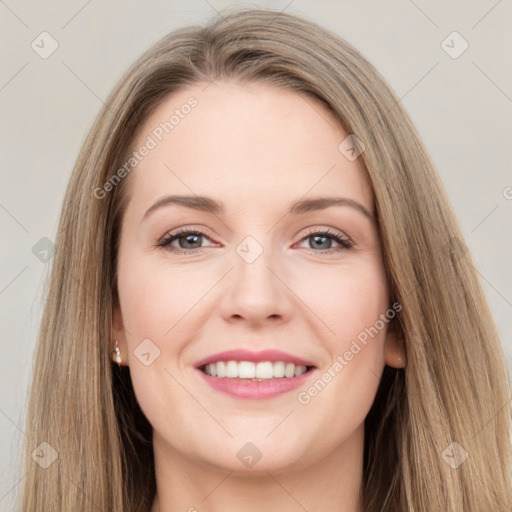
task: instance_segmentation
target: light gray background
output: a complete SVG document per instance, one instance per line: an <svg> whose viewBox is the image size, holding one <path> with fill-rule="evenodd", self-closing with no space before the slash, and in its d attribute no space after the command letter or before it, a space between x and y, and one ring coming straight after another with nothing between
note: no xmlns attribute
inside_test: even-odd
<svg viewBox="0 0 512 512"><path fill-rule="evenodd" d="M230 5L262 5L302 15L338 33L362 52L382 73L409 111L442 177L475 261L504 344L508 365L512 367L512 187L511 158L512 93L511 42L512 4L510 0L436 1L417 0L367 1L276 1L245 3L217 0L121 2L90 0L35 2L0 0L0 31L2 64L0 68L0 138L2 142L0 204L0 221L2 245L0 275L0 510L12 510L12 499L21 486L23 472L17 467L20 444L24 437L24 420L31 363L42 306L41 299L50 263L41 263L31 249L44 236L54 241L58 218L67 182L80 147L102 103L121 74L143 50L170 30L194 22L201 22ZM60 46L48 59L42 59L30 46L43 30L49 32ZM441 48L441 42L455 30L469 43L469 48L455 60ZM34 448L43 440L33 440Z"/></svg>

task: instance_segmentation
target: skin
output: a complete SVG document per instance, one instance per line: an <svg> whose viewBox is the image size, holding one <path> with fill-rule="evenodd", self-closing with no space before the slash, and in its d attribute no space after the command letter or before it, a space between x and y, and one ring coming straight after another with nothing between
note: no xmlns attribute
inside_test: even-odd
<svg viewBox="0 0 512 512"><path fill-rule="evenodd" d="M118 340L124 364L129 365L137 400L153 427L157 493L151 512L244 510L325 511L361 512L359 493L362 471L364 420L372 404L384 366L404 367L406 358L400 337L386 324L307 405L299 403L297 395L307 389L347 351L356 337L391 307L376 223L355 208L344 205L299 215L284 214L290 202L315 196L335 196L353 199L375 214L373 195L361 157L350 162L337 148L348 135L324 106L309 97L270 85L221 82L195 85L172 95L146 120L133 145L138 149L155 128L192 95L199 103L129 174L129 203L123 218L119 259L119 306L114 310L113 337ZM199 359L222 351L240 348L281 350L314 362L316 377L300 388L266 400L240 400L209 388L193 367ZM224 203L225 213L216 215L172 205L157 209L143 222L145 210L166 194L206 195ZM189 253L177 254L156 245L167 235L181 226L204 232L205 238L173 240L172 247ZM264 251L250 264L236 252L237 246L250 234ZM263 454L251 469L242 464L236 453L249 441ZM337 251L342 246L333 239L308 236L307 227L322 233L326 228L354 244L354 248ZM145 366L136 356L138 345L148 338L151 364ZM160 352L154 361L155 345Z"/></svg>

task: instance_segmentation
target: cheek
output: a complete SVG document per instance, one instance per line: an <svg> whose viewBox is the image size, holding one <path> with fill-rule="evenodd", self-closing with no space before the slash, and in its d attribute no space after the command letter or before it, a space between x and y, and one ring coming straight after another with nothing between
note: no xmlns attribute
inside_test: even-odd
<svg viewBox="0 0 512 512"><path fill-rule="evenodd" d="M122 309L127 330L128 344L137 343L140 337L154 339L156 344L161 344L172 337L176 339L182 325L181 321L201 299L208 289L209 280L205 280L205 276L199 272L188 271L182 267L178 266L171 270L168 264L162 263L158 258L135 254L120 265L119 276L119 290Z"/></svg>
<svg viewBox="0 0 512 512"><path fill-rule="evenodd" d="M342 421L335 412L340 409L351 412L350 416L356 425L358 419L362 421L374 398L384 366L384 343L389 322L380 320L389 308L387 286L383 267L374 260L357 268L339 268L336 274L315 275L315 286L307 288L303 282L301 290L309 290L303 300L315 313L320 320L317 324L324 334L319 338L323 349L327 352L328 358L321 370L319 377L320 381L312 389L301 389L303 400L297 400L302 404L315 403L314 407L324 410L326 414L332 415L329 420L337 424Z"/></svg>
<svg viewBox="0 0 512 512"><path fill-rule="evenodd" d="M331 354L342 353L347 348L347 343L356 338L361 333L375 324L381 314L385 313L389 305L388 301L387 286L382 266L377 262L368 260L365 265L341 267L337 269L323 269L317 273L305 272L296 285L304 302L315 314L318 322L323 323L322 332L326 332L324 338L328 345L328 349Z"/></svg>
<svg viewBox="0 0 512 512"><path fill-rule="evenodd" d="M381 320L390 306L388 299L388 290L383 267L376 260L358 268L342 269L337 279L323 280L323 295L318 287L310 296L318 308L324 307L322 320L335 332L324 337L324 345L331 359L330 364L322 370L315 386L305 390L299 403L307 404L311 403L320 410L324 410L334 425L350 421L354 425L363 420L374 399L384 365L384 343L389 322ZM338 415L340 410L344 411L343 418Z"/></svg>
<svg viewBox="0 0 512 512"><path fill-rule="evenodd" d="M178 359L190 336L190 332L185 332L187 321L186 315L204 292L199 279L191 272L184 272L178 267L171 272L169 265L165 266L158 262L158 258L134 252L119 262L119 294L125 328L130 375L137 400L142 410L153 426L157 425L162 429L178 429L184 422L193 420L193 416L188 409L189 418L185 420L180 414L169 415L169 404L175 404L186 399L185 393L174 378L181 379L175 372L172 362Z"/></svg>

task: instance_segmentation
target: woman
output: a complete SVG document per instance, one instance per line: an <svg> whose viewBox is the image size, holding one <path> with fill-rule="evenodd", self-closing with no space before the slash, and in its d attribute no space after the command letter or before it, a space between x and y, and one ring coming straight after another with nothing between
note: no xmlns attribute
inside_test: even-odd
<svg viewBox="0 0 512 512"><path fill-rule="evenodd" d="M61 218L48 297L41 326L28 419L27 471L23 510L117 511L225 510L454 511L511 510L508 377L498 336L460 231L434 168L404 110L375 69L354 49L332 33L298 17L268 10L243 10L202 27L189 27L170 34L146 52L119 82L100 113L82 149L69 183Z"/></svg>

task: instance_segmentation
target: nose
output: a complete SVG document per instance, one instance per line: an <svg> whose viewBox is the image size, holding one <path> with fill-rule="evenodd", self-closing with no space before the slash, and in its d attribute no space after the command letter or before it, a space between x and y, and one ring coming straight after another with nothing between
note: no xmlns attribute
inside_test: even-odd
<svg viewBox="0 0 512 512"><path fill-rule="evenodd" d="M253 328L270 324L274 325L289 322L292 317L293 309L293 294L287 285L286 272L284 272L276 259L272 257L270 250L265 250L253 262L247 262L235 252L233 260L234 267L227 277L227 284L221 302L221 312L224 319L230 323L240 323L245 322Z"/></svg>

